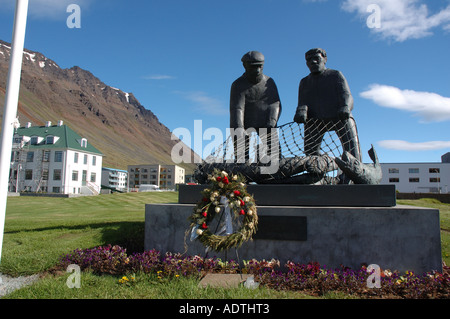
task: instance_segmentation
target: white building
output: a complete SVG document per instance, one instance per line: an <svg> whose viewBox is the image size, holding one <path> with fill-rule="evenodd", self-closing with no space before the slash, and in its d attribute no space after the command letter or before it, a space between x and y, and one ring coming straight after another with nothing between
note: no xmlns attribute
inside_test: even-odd
<svg viewBox="0 0 450 319"><path fill-rule="evenodd" d="M30 122L24 127L20 127L15 130L12 150L9 186L10 192L31 192L65 194L99 194L101 186L102 153L89 143L87 139L80 136L61 121L57 125L53 125L49 122L44 126L31 126Z"/></svg>
<svg viewBox="0 0 450 319"><path fill-rule="evenodd" d="M108 168L103 167L102 170L102 176L101 183L102 187L105 187L110 189L114 189L120 191L127 191L127 185L128 175L127 171L118 169Z"/></svg>
<svg viewBox="0 0 450 319"><path fill-rule="evenodd" d="M450 193L450 153L447 153L442 156L442 162L430 163L383 163L381 164L383 175L381 184L395 184L397 192L406 193Z"/></svg>
<svg viewBox="0 0 450 319"><path fill-rule="evenodd" d="M154 185L159 186L160 189L175 189L177 184L185 184L185 169L176 165L143 164L145 165L128 165L129 185L130 188L139 188L140 185Z"/></svg>

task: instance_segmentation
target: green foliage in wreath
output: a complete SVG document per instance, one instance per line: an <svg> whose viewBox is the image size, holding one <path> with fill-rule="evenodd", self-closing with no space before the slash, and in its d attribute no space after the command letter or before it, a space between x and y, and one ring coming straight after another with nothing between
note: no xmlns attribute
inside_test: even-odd
<svg viewBox="0 0 450 319"><path fill-rule="evenodd" d="M245 242L251 239L257 230L258 218L256 206L254 199L247 191L244 177L240 175L229 175L227 172L216 170L209 176L210 186L202 191L202 200L198 202L190 218L190 233L194 232L198 239L203 245L212 249L218 252L234 247L238 248ZM241 227L231 234L223 236L214 234L209 228L210 222L219 214L223 208L221 204L222 197L226 197L233 218L242 218L242 222Z"/></svg>

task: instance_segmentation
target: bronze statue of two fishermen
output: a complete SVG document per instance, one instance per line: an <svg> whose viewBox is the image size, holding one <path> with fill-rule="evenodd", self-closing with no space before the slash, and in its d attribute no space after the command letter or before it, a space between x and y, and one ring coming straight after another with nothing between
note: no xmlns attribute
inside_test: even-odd
<svg viewBox="0 0 450 319"><path fill-rule="evenodd" d="M375 165L363 164L356 124L352 114L354 103L347 81L342 72L326 68L327 54L324 49L316 48L305 52L306 64L310 71L309 75L301 79L298 92L298 103L293 121L303 125L303 153L289 158L281 157L277 130L282 108L278 90L274 80L262 72L265 61L263 53L256 51L247 52L241 59L245 70L244 74L232 83L230 95L230 129L244 131L251 129L261 137L265 137L267 146L264 152L272 163L277 160L277 172L265 176L263 172L265 161L255 164L249 162L249 134L245 133L239 145L237 136L232 136L235 159L234 164L200 164L197 170L200 177L215 168L231 170L235 173L240 172L252 182L261 183L290 183L313 184L325 178L327 173L337 169L341 169L341 175L331 183L347 184L352 182L360 184L377 184L381 179L381 169L375 152L373 148L368 152ZM341 158L332 158L327 154L322 154L321 146L325 133L335 131L342 147ZM302 170L308 172L298 176Z"/></svg>

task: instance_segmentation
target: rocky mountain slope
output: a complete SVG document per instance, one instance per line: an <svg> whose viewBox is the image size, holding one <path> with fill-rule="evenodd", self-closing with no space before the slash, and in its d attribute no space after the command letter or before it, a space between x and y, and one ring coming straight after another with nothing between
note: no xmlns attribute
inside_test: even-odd
<svg viewBox="0 0 450 319"><path fill-rule="evenodd" d="M162 124L150 110L141 105L134 95L109 86L96 77L90 72L75 66L69 69L62 69L53 61L40 53L24 50L20 95L18 109L19 120L22 126L29 122L35 125L43 125L48 121L56 122L61 120L82 136L86 138L97 148L104 153L103 166L124 169L133 164L172 164L171 157L171 148L180 141L171 139L172 134L168 128ZM9 65L10 45L0 40L0 110L2 114L5 98L5 90ZM190 172L194 165L182 165Z"/></svg>

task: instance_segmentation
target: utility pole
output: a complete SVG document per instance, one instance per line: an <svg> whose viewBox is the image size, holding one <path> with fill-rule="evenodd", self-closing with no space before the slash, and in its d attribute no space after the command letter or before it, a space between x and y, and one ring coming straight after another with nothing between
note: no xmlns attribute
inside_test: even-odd
<svg viewBox="0 0 450 319"><path fill-rule="evenodd" d="M10 64L8 74L2 125L0 157L0 264L1 262L2 250L6 209L8 189L8 184L10 169L10 163L14 125L17 114L22 66L23 54L29 0L16 0L15 15L11 47Z"/></svg>

